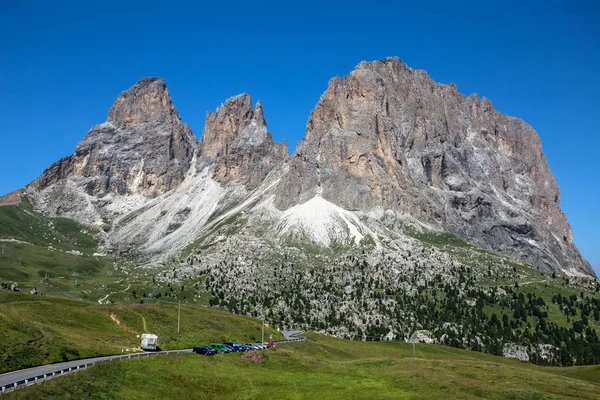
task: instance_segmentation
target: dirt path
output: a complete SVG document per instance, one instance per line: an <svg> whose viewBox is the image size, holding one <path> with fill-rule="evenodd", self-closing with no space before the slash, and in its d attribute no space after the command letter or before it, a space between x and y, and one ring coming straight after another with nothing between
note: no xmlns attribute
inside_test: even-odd
<svg viewBox="0 0 600 400"><path fill-rule="evenodd" d="M102 302L108 298L108 296L119 292L111 292L101 299L98 300L98 303L102 304ZM129 284L125 289L120 292L124 292L122 293L126 292L131 286L131 284Z"/></svg>
<svg viewBox="0 0 600 400"><path fill-rule="evenodd" d="M136 312L136 314L137 314L141 317L143 324L143 328L144 332L148 332L147 326L145 318L142 314Z"/></svg>
<svg viewBox="0 0 600 400"><path fill-rule="evenodd" d="M530 284L535 283L542 283L547 281L547 279L543 279L543 280L534 281L530 281L524 282L520 284L521 286Z"/></svg>
<svg viewBox="0 0 600 400"><path fill-rule="evenodd" d="M126 326L118 319L114 313L110 313L112 314L109 314L110 319L114 322L122 329L130 333L136 334L137 335L139 333L131 329Z"/></svg>
<svg viewBox="0 0 600 400"><path fill-rule="evenodd" d="M98 300L98 303L103 304L102 302L107 299L110 294L108 294L103 298Z"/></svg>

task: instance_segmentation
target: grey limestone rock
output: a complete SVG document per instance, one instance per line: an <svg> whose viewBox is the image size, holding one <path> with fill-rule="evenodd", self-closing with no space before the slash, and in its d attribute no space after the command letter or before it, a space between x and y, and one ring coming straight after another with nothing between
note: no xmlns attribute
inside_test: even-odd
<svg viewBox="0 0 600 400"><path fill-rule="evenodd" d="M158 78L146 78L139 81L131 88L120 95L110 110L106 122L92 127L76 148L75 154L62 159L52 165L32 184L42 190L60 181L68 176L77 175L84 184L86 194L100 196L109 193L124 194L140 194L146 196L155 196L176 187L184 178L193 156L196 140L189 127L181 121L176 109L173 105L165 82Z"/></svg>
<svg viewBox="0 0 600 400"><path fill-rule="evenodd" d="M361 63L347 76L333 78L308 119L306 134L289 162L290 169L277 189L276 204L281 210L303 202L319 194L329 201L348 210L369 211L392 211L399 215L411 215L432 228L454 233L483 248L494 250L547 270L571 269L593 275L590 265L581 256L573 242L570 226L559 205L560 196L556 181L547 164L538 134L522 120L499 113L486 98L461 95L454 84L437 84L423 71L411 69L396 57L378 61Z"/></svg>
<svg viewBox="0 0 600 400"><path fill-rule="evenodd" d="M272 216L319 195L331 203L384 225L388 231L400 232L405 221L417 221L427 229L454 233L482 248L492 250L543 269L595 276L593 270L574 245L570 227L559 206L560 196L557 183L546 162L538 134L523 121L497 112L488 99L461 95L454 84L437 84L423 71L413 70L396 58L360 63L348 76L332 78L307 122L306 134L290 158L285 143L276 143L268 129L260 101L254 109L249 94L240 94L229 99L214 112L208 112L200 143L179 116L162 78L144 78L117 98L105 123L93 127L76 147L75 153L54 163L25 189L39 210L48 214L64 216L100 225L113 237L129 237L131 232L142 232L159 243L165 236L148 232L161 222L167 236L180 245L193 241L215 214L243 206L250 213L254 203L243 203L247 198L269 200L274 193L274 206ZM188 210L185 215L167 209L169 204Z"/></svg>
<svg viewBox="0 0 600 400"><path fill-rule="evenodd" d="M206 123L198 149L198 164L214 164L214 179L222 183L235 181L244 184L249 191L259 186L270 172L281 167L288 157L288 150L285 142L279 144L273 140L271 134L268 130L261 102L256 102L256 108L253 110L250 96L244 93L230 98L214 112L207 113Z"/></svg>

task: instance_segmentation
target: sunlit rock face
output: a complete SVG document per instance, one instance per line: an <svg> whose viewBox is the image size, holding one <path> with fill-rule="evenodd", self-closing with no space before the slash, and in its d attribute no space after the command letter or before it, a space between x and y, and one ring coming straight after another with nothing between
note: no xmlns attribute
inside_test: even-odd
<svg viewBox="0 0 600 400"><path fill-rule="evenodd" d="M59 161L48 168L34 184L41 190L45 189L69 176L76 178L84 185L84 190L88 195L101 196L110 193L122 195L129 194L138 194L146 196L155 196L172 189L182 182L190 165L196 143L196 139L187 125L182 122L176 109L173 105L165 82L158 78L144 78L119 96L110 110L106 123L94 126L77 146L74 154Z"/></svg>
<svg viewBox="0 0 600 400"><path fill-rule="evenodd" d="M434 228L454 233L484 248L495 250L545 269L573 268L593 275L591 267L581 256L573 243L570 226L559 205L559 191L556 181L547 164L538 134L522 120L504 115L495 110L489 100L473 95L467 97L459 93L455 85L436 84L424 71L411 69L396 57L378 61L361 63L347 76L333 78L308 119L306 134L289 163L291 169L278 187L275 205L282 210L305 202L318 194L346 210L373 211L391 210L397 215L409 215Z"/></svg>
<svg viewBox="0 0 600 400"><path fill-rule="evenodd" d="M373 241L378 250L413 228L454 233L479 247L495 251L543 269L578 275L594 275L589 263L582 258L572 240L571 228L560 208L558 185L546 162L537 133L523 121L496 112L488 99L459 94L455 85L436 84L424 71L410 69L397 58L361 63L347 76L332 78L308 120L305 135L290 158L286 144L273 141L260 100L253 107L250 95L242 94L227 99L215 112L208 112L200 143L180 118L162 78L144 78L117 97L105 123L92 127L77 146L74 154L55 162L23 190L38 210L48 215L68 217L102 228L107 246L128 246L141 253L171 255L229 221L238 221L237 229L223 232L244 232L245 237L288 243L291 238L305 238L324 248L339 243L354 245ZM248 221L252 228L243 228L240 221Z"/></svg>
<svg viewBox="0 0 600 400"><path fill-rule="evenodd" d="M233 181L241 182L249 189L253 189L259 186L270 172L281 167L288 157L288 150L285 143L278 143L273 140L271 134L268 130L261 102L257 102L253 110L250 96L244 93L230 98L214 112L208 112L198 151L198 165L215 164L214 179L222 183L227 183Z"/></svg>

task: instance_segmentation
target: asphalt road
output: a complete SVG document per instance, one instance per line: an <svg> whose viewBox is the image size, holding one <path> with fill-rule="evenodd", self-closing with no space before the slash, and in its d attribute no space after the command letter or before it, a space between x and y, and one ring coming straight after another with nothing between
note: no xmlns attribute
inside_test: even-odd
<svg viewBox="0 0 600 400"><path fill-rule="evenodd" d="M299 336L305 332L301 330L288 331L284 330L281 331L281 332L284 336L286 340L293 339L297 338Z"/></svg>
<svg viewBox="0 0 600 400"><path fill-rule="evenodd" d="M0 375L0 387L12 385L17 381L20 385L22 381L36 377L43 378L43 375L62 370L67 370L70 368L77 368L77 366L89 365L89 364L122 358L133 358L163 354L190 353L193 349L187 349L183 350L166 351L147 353L137 353L121 355L99 357L72 361L65 362L40 366L11 372Z"/></svg>
<svg viewBox="0 0 600 400"><path fill-rule="evenodd" d="M32 384L35 379L44 379L45 374L51 376L54 372L57 377L61 375L60 371L64 371L64 374L69 374L69 368L74 370L78 367L83 368L99 362L104 362L112 360L147 357L162 355L182 353L191 353L193 349L186 349L182 350L178 350L125 354L84 359L46 365L0 374L0 390L4 387L8 389L12 388L16 382L19 386L25 385L25 380L29 380L28 384ZM279 343L288 341L305 340L300 335L305 331L281 331L286 340L282 341L278 341Z"/></svg>

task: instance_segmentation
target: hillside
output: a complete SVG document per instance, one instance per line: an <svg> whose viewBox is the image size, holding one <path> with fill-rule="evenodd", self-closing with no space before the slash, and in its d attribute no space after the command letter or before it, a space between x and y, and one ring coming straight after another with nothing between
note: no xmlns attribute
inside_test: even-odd
<svg viewBox="0 0 600 400"><path fill-rule="evenodd" d="M545 272L494 253L481 250L453 235L425 233L413 230L404 231L405 237L379 245L369 235L363 236L357 248L354 242L334 242L327 248L316 246L299 229L281 246L260 234L262 228L252 217L240 213L220 222L198 242L189 245L186 255L152 267L140 266L135 255L122 254L119 258L102 256L97 253L93 236L74 221L48 218L29 209L26 200L18 206L0 207L0 216L23 230L19 240L5 241L5 255L0 257L0 284L5 290L16 281L26 294L35 287L40 292L101 304L109 303L140 304L182 303L186 305L217 306L232 313L260 318L263 314L269 323L280 328L300 328L351 339L378 340L405 340L416 330L427 330L432 340L455 347L514 357L544 365L578 365L599 363L598 334L600 330L600 284L594 280ZM339 214L357 226L362 222L345 214ZM67 240L62 226L68 226L71 239ZM313 225L325 219L313 217ZM336 209L318 208L332 213ZM79 274L76 286L74 272Z"/></svg>
<svg viewBox="0 0 600 400"><path fill-rule="evenodd" d="M164 79L143 78L117 97L104 122L90 128L71 155L55 162L30 184L0 199L0 290L21 291L23 301L16 301L7 293L4 318L13 328L6 330L6 369L133 346L131 336L119 337L116 348L110 337L86 348L82 338L96 331L141 333L143 325L178 303L209 313L219 309L246 318L264 318L272 327L312 331L341 338L365 341L405 341L418 331L424 341L552 366L580 366L600 363L600 282L573 242L570 226L560 207L560 193L536 132L523 121L497 112L488 99L462 95L454 84L440 84L394 57L358 64L347 76L332 78L308 119L305 136L290 157L285 143L276 143L267 125L263 104L244 93L229 98L213 112L208 112L200 141L180 118ZM48 315L19 306L52 307L47 295L82 301L64 311L88 320L91 331L68 340L56 320L40 325ZM165 344L191 345L196 336L174 338L164 330Z"/></svg>
<svg viewBox="0 0 600 400"><path fill-rule="evenodd" d="M209 112L199 141L180 117L164 80L154 77L141 79L117 97L104 122L92 127L76 146L73 154L50 165L38 178L19 190L46 217L66 217L94 227L103 245L111 254L135 253L146 266L163 263L206 235L221 222L241 213L263 230L258 238L268 238L280 245L299 236L324 249L338 243L358 245L367 236L380 247L404 236L402 231L408 228L430 233L451 233L479 247L543 270L571 275L595 277L594 272L573 243L571 228L560 206L560 191L544 155L538 134L523 121L497 112L488 99L462 95L454 84L437 83L424 71L412 69L396 57L358 64L346 77L333 77L308 118L306 134L290 157L285 143L275 143L267 125L263 104L244 93L229 98L213 112ZM17 194L0 201L9 204Z"/></svg>
<svg viewBox="0 0 600 400"><path fill-rule="evenodd" d="M16 294L0 289L0 373L44 364L103 355L119 354L125 351L137 351L140 343L139 335L147 332L159 335L159 346L164 350L188 348L201 344L232 339L243 341L260 340L261 330L260 321L247 317L237 316L211 308L185 305L181 307L180 333L177 332L178 306L173 304L154 305L150 304L126 305L122 304L102 305L48 296L37 296L26 294ZM265 328L265 335L272 335L277 339L282 339L283 335L271 328Z"/></svg>
<svg viewBox="0 0 600 400"><path fill-rule="evenodd" d="M37 399L57 396L82 399L118 398L123 399L229 399L252 398L305 399L427 399L436 398L487 399L600 399L600 375L598 367L544 368L521 362L433 345L417 344L415 360L412 356L412 345L402 343L369 343L336 339L310 333L307 341L282 345L278 350L265 351L266 361L256 364L244 360L237 354L203 357L194 354L100 364L89 370L10 393L8 399Z"/></svg>

